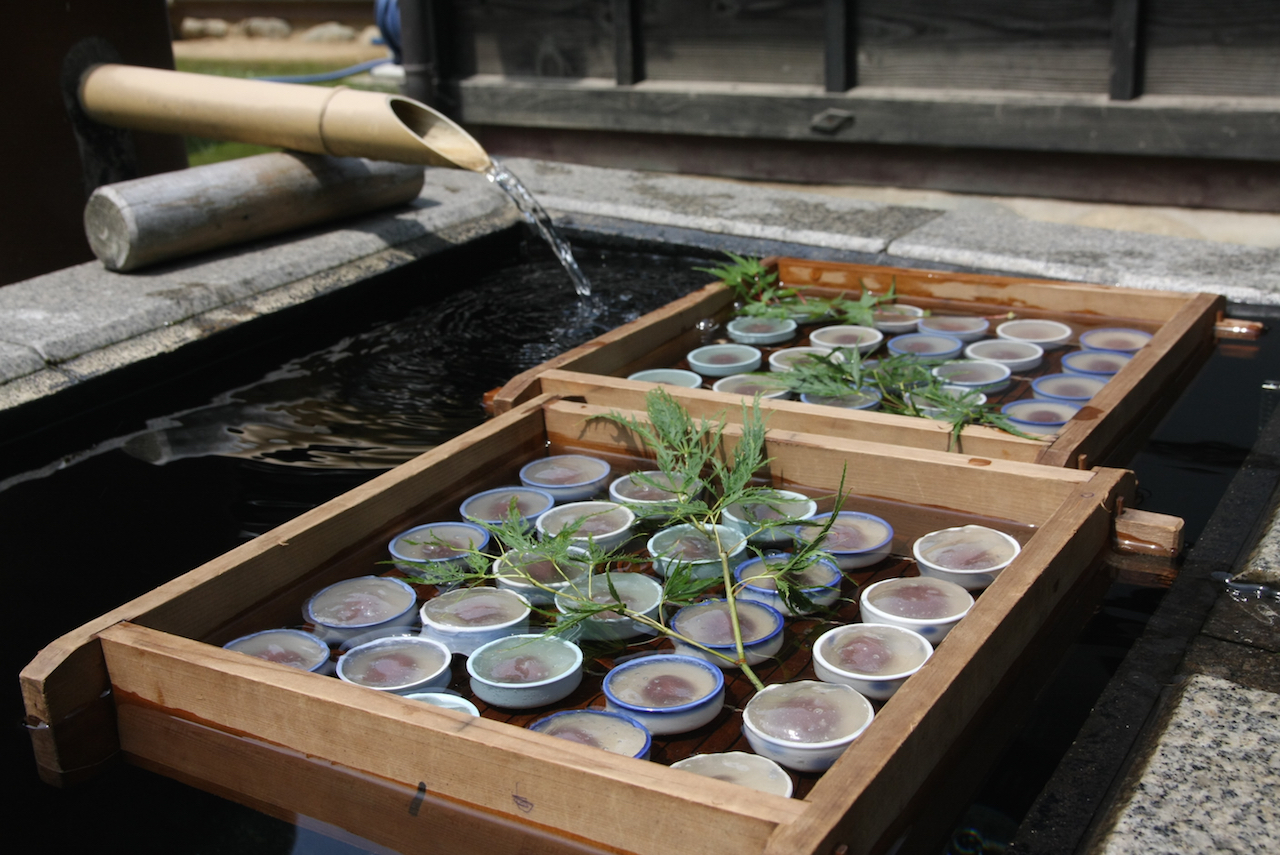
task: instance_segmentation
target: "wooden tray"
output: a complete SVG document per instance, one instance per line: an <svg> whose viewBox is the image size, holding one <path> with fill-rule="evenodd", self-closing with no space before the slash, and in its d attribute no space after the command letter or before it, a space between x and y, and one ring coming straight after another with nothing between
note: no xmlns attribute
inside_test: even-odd
<svg viewBox="0 0 1280 855"><path fill-rule="evenodd" d="M1053 440L1023 439L993 428L975 426L964 429L961 450L994 458L1084 469L1097 464L1122 464L1129 459L1208 356L1225 303L1221 296L1150 291L1052 281L779 258L770 261L783 282L816 296L833 296L843 291L885 293L894 285L901 302L935 311L977 314L995 316L1050 318L1069 324L1077 334L1093 327L1122 326L1153 332L1153 338ZM686 352L711 341L727 341L721 325L733 316L732 293L716 283L517 376L498 391L491 404L498 413L540 392L553 392L609 407L649 385L623 379L641 369L682 366ZM844 436L912 447L947 450L950 426L927 419L782 401L766 401L773 427ZM704 390L672 390L692 410L708 415L735 406L741 397L710 392L709 382ZM1062 351L1049 351L1038 375L1056 371ZM1029 396L1027 374L1000 401ZM801 337L786 346L805 343Z"/></svg>
<svg viewBox="0 0 1280 855"><path fill-rule="evenodd" d="M488 717L476 719L225 651L217 645L246 631L296 623L305 597L332 581L376 571L392 534L420 521L454 518L466 494L513 480L520 464L545 454L577 450L633 461L642 455L634 437L610 423L589 420L601 407L541 396L53 642L23 671L21 679L37 758L46 781L65 784L96 770L118 753L140 765L278 815L313 817L401 851L495 851L668 853L696 847L705 853L828 853L843 843L851 853L883 849L902 829L921 788L941 781L1013 675L1046 670L1032 655L1066 610L1088 614L1095 603L1115 513L1136 487L1131 473L1118 470L1079 471L779 430L769 431L770 480L776 485L830 494L847 468L850 506L880 509L896 528L895 553L926 531L973 517L992 519L1025 542L1023 551L915 677L883 706L872 725L828 773L801 782L804 798L784 799L543 736ZM734 745L741 717L730 709L712 726L724 746ZM739 432L730 425L723 441L731 446Z"/></svg>

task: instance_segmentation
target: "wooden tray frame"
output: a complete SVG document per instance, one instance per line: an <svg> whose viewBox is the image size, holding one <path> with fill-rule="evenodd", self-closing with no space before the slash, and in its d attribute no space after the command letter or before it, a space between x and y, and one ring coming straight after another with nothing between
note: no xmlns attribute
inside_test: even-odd
<svg viewBox="0 0 1280 855"><path fill-rule="evenodd" d="M783 798L570 744L483 718L476 719L224 651L215 644L268 615L295 613L305 594L336 578L367 572L387 538L427 506L456 503L477 485L550 448L639 453L635 437L606 422L588 420L600 407L541 396L56 640L23 670L21 680L41 775L54 784L83 778L115 755L273 813L311 815L401 851L433 850L447 839L450 852L669 852L686 850L691 840L710 855L827 853L842 845L853 853L883 848L900 829L907 807L969 731L1023 655L1091 573L1111 540L1114 514L1135 492L1133 473L1117 470L1077 471L772 429L767 440L776 484L834 489L846 464L858 495L995 517L1037 527L1024 549L919 674L891 699L858 742L801 800ZM724 441L731 446L739 432L730 425Z"/></svg>
<svg viewBox="0 0 1280 855"><path fill-rule="evenodd" d="M1153 338L1052 441L1023 439L990 427L966 427L961 440L964 452L997 458L1081 469L1126 461L1210 354L1215 324L1222 316L1226 301L1221 296L1153 291L1045 280L781 258L767 260L782 282L817 296L833 296L842 291L886 293L892 284L903 301L929 309L999 314L1014 311L1021 317L1054 318L1079 328L1106 325L1137 327L1154 333ZM705 342L699 324L710 318L722 323L732 316L733 292L715 283L515 377L498 391L491 405L500 413L538 393L556 393L608 407L649 385L623 379L634 371L676 365L688 351ZM950 426L930 420L875 412L850 411L786 401L765 401L775 427L850 437L919 448L947 450ZM741 399L701 389L677 393L685 405L701 412L715 412Z"/></svg>

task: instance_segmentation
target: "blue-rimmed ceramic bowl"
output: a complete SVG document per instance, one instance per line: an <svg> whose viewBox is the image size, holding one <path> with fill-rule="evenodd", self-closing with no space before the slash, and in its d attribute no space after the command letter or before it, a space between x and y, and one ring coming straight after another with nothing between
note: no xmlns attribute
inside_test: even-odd
<svg viewBox="0 0 1280 855"><path fill-rule="evenodd" d="M670 627L681 635L699 643L714 652L709 653L678 638L672 638L677 654L700 658L727 671L738 666L733 663L737 658L727 599L715 599L693 604L680 609L671 618ZM739 598L735 603L743 644L743 650L747 665L754 666L775 656L782 646L784 621L781 613L769 605Z"/></svg>
<svg viewBox="0 0 1280 855"><path fill-rule="evenodd" d="M892 354L934 359L949 359L959 355L965 343L953 336L931 333L910 333L889 338L887 346Z"/></svg>
<svg viewBox="0 0 1280 855"><path fill-rule="evenodd" d="M531 730L551 736L608 751L612 753L644 760L648 760L652 740L650 732L643 724L631 717L620 713L594 709L561 711L537 720L527 727Z"/></svg>
<svg viewBox="0 0 1280 855"><path fill-rule="evenodd" d="M607 710L630 716L646 727L652 734L661 735L687 732L708 724L720 714L724 703L724 677L721 669L701 659L673 654L658 654L629 660L608 671L603 682Z"/></svg>
<svg viewBox="0 0 1280 855"><path fill-rule="evenodd" d="M853 511L841 511L820 548L831 556L841 570L857 569L875 564L888 556L892 545L894 530L888 522L875 515ZM822 514L814 516L807 525L796 527L794 536L797 541L807 542L817 537L831 514Z"/></svg>
<svg viewBox="0 0 1280 855"><path fill-rule="evenodd" d="M1014 401L1006 404L1000 409L1012 425L1023 433L1041 435L1056 435L1081 409L1080 405L1072 403L1038 399Z"/></svg>
<svg viewBox="0 0 1280 855"><path fill-rule="evenodd" d="M751 558L734 570L735 579L740 586L737 595L738 599L759 602L774 608L783 615L788 617L798 615L781 595L775 580L778 570L769 568L784 564L791 556L783 554ZM802 614L811 614L830 607L839 599L843 577L841 571L833 562L822 559L815 560L793 581L812 606L803 609Z"/></svg>

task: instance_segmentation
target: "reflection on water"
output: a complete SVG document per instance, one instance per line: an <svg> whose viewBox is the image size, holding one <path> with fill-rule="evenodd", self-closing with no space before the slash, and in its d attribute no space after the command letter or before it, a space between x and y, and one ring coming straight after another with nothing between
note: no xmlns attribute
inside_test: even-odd
<svg viewBox="0 0 1280 855"><path fill-rule="evenodd" d="M579 301L555 261L537 262L484 277L471 288L460 282L458 294L289 362L251 384L220 394L207 405L150 421L146 430L123 441L128 454L153 464L210 455L313 468L380 469L396 465L478 424L483 418L480 402L483 394L521 372L705 284L707 277L690 269L694 261L625 253L591 254L582 260L596 286L597 301Z"/></svg>

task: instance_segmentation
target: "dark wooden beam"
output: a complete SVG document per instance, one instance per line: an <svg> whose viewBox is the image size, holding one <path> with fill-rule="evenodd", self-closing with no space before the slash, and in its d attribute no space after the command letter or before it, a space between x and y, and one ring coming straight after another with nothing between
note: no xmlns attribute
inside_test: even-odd
<svg viewBox="0 0 1280 855"><path fill-rule="evenodd" d="M645 79L644 46L642 19L642 0L612 0L612 13L614 28L616 83L620 86L633 85Z"/></svg>
<svg viewBox="0 0 1280 855"><path fill-rule="evenodd" d="M440 80L438 48L434 9L434 0L403 0L400 4L402 61L406 77L400 89L405 96L419 101L430 106L437 107Z"/></svg>
<svg viewBox="0 0 1280 855"><path fill-rule="evenodd" d="M1112 21L1111 66L1109 93L1111 100L1134 100L1142 94L1143 51L1142 24L1142 0L1114 0Z"/></svg>
<svg viewBox="0 0 1280 855"><path fill-rule="evenodd" d="M825 50L824 69L825 89L829 92L844 92L857 85L856 0L825 0L825 15L824 28Z"/></svg>

